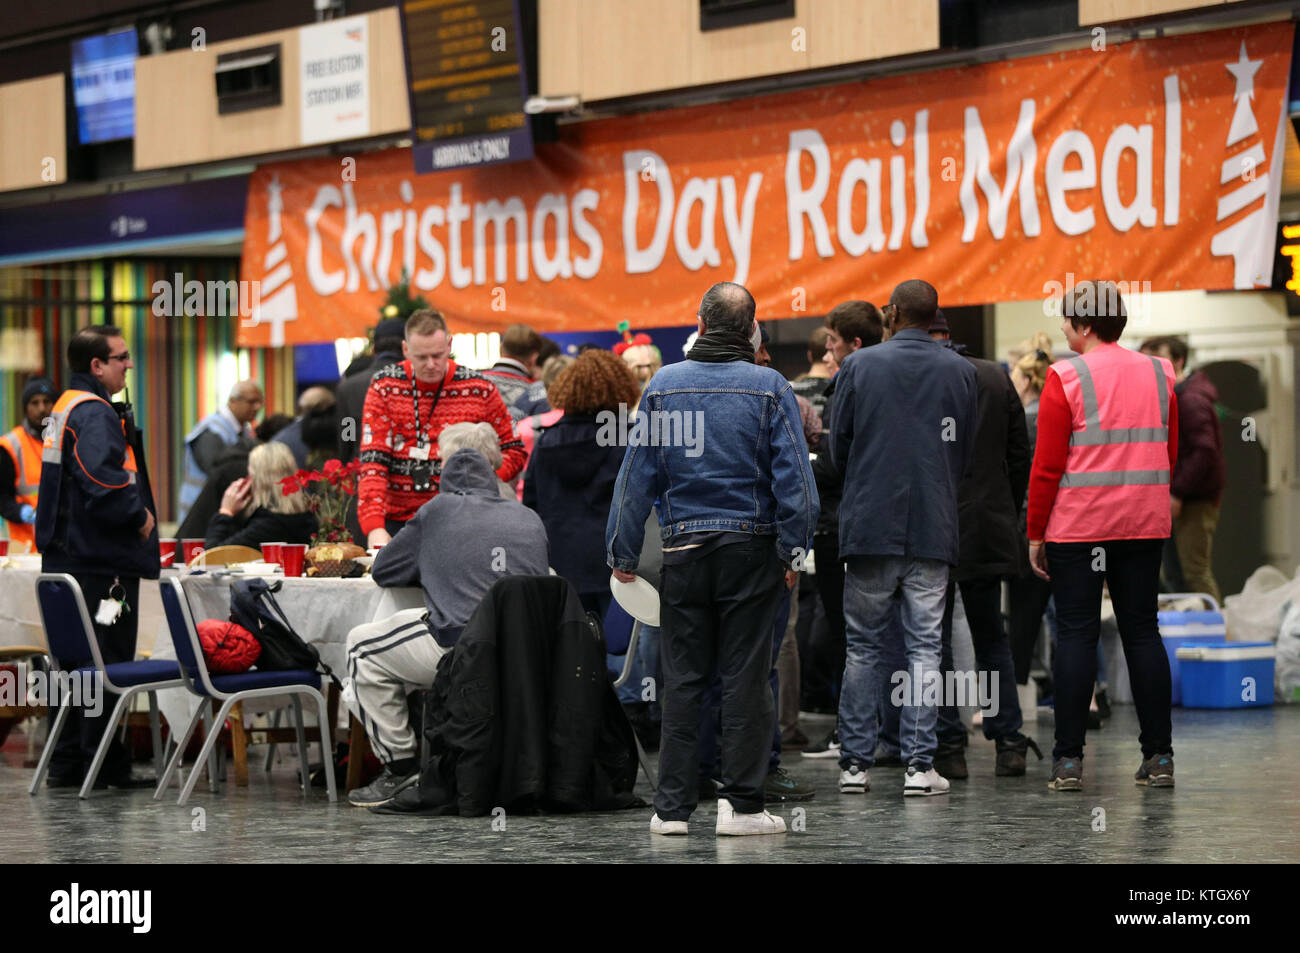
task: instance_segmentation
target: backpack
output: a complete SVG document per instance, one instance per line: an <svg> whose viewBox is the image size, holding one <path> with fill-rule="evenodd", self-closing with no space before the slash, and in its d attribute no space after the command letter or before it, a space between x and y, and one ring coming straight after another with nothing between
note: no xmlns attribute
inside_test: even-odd
<svg viewBox="0 0 1300 953"><path fill-rule="evenodd" d="M282 581L277 580L268 585L264 579L255 578L243 580L233 580L231 586L231 620L254 633L262 647L257 669L264 671L291 670L307 670L320 672L338 684L338 680L329 667L322 662L315 647L306 642L293 628L273 596L282 587Z"/></svg>

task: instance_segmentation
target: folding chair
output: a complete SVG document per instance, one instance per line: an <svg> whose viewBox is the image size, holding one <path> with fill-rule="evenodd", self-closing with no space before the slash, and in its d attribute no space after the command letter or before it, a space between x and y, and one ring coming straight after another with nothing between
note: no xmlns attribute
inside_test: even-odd
<svg viewBox="0 0 1300 953"><path fill-rule="evenodd" d="M293 703L304 796L310 787L308 752L300 695L316 701L320 730L320 739L329 801L336 801L336 785L332 766L331 735L325 699L319 690L321 682L319 674L311 670L259 671L228 675L213 675L208 671L188 603L178 578L160 579L162 601L185 687L200 698L200 703L165 771L154 794L154 799L160 799L178 768L189 740L211 702L220 701L222 706L211 724L215 729L223 723L236 703L245 699L289 694ZM209 730L195 765L202 763L212 751L219 735L218 730ZM199 773L197 768L190 772L177 803L182 806L191 794Z"/></svg>
<svg viewBox="0 0 1300 953"><path fill-rule="evenodd" d="M632 623L625 654L623 668L613 684L615 691L629 680L636 657L637 646L642 625L641 620L631 616L615 598L611 603L604 622L607 635L617 632L621 627L615 616L617 612L624 617L621 621L625 623L629 618ZM657 779L650 765L648 756L638 736L633 732L639 763L646 776L653 791L657 791ZM611 654L618 655L616 646L610 648Z"/></svg>
<svg viewBox="0 0 1300 953"><path fill-rule="evenodd" d="M79 584L69 573L40 574L36 582L38 605L52 658L91 658L94 664L66 674L75 678L98 677L103 688L119 694L112 716L96 751L79 793L80 798L86 798L92 789L120 720L128 712L131 699L140 692L148 692L155 770L161 770L163 757L156 693L158 689L184 686L179 666L175 661L155 660L105 664ZM72 706L70 697L64 697L28 792L34 794L47 773L52 756Z"/></svg>

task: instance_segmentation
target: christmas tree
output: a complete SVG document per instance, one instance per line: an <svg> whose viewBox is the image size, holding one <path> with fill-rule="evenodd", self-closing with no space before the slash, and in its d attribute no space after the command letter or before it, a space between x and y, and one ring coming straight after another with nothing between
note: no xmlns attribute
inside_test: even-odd
<svg viewBox="0 0 1300 953"><path fill-rule="evenodd" d="M410 293L410 286L408 274L404 269L400 281L389 288L384 304L379 308L382 319L399 318L405 321L415 310L432 308L430 304L423 296L412 297Z"/></svg>

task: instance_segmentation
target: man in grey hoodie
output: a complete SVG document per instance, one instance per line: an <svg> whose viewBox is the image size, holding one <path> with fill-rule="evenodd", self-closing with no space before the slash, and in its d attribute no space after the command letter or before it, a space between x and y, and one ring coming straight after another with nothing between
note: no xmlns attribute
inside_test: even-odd
<svg viewBox="0 0 1300 953"><path fill-rule="evenodd" d="M412 690L431 687L439 660L453 645L484 595L503 574L548 574L548 539L540 517L513 498L502 498L495 471L501 464L498 439L490 425L465 423L445 428L438 438L443 463L441 490L377 553L371 575L381 587L422 586L426 608L406 609L384 620L355 627L348 636L348 681L344 696L364 726L374 752L384 763L384 772L374 783L349 793L349 802L360 807L381 805L418 780L418 739L409 717L406 696Z"/></svg>

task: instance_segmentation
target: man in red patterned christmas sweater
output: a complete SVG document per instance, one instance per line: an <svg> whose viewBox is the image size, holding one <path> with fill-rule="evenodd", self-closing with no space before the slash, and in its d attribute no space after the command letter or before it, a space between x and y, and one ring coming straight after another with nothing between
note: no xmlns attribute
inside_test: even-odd
<svg viewBox="0 0 1300 953"><path fill-rule="evenodd" d="M503 462L496 472L501 481L511 481L522 469L526 459L523 445L513 432L510 415L496 387L481 375L450 360L451 338L442 315L428 308L415 311L406 321L403 360L374 374L364 403L358 512L360 524L370 547L382 546L423 504L437 494L442 464L437 444L438 434L448 425L464 421L489 423L499 436Z"/></svg>

